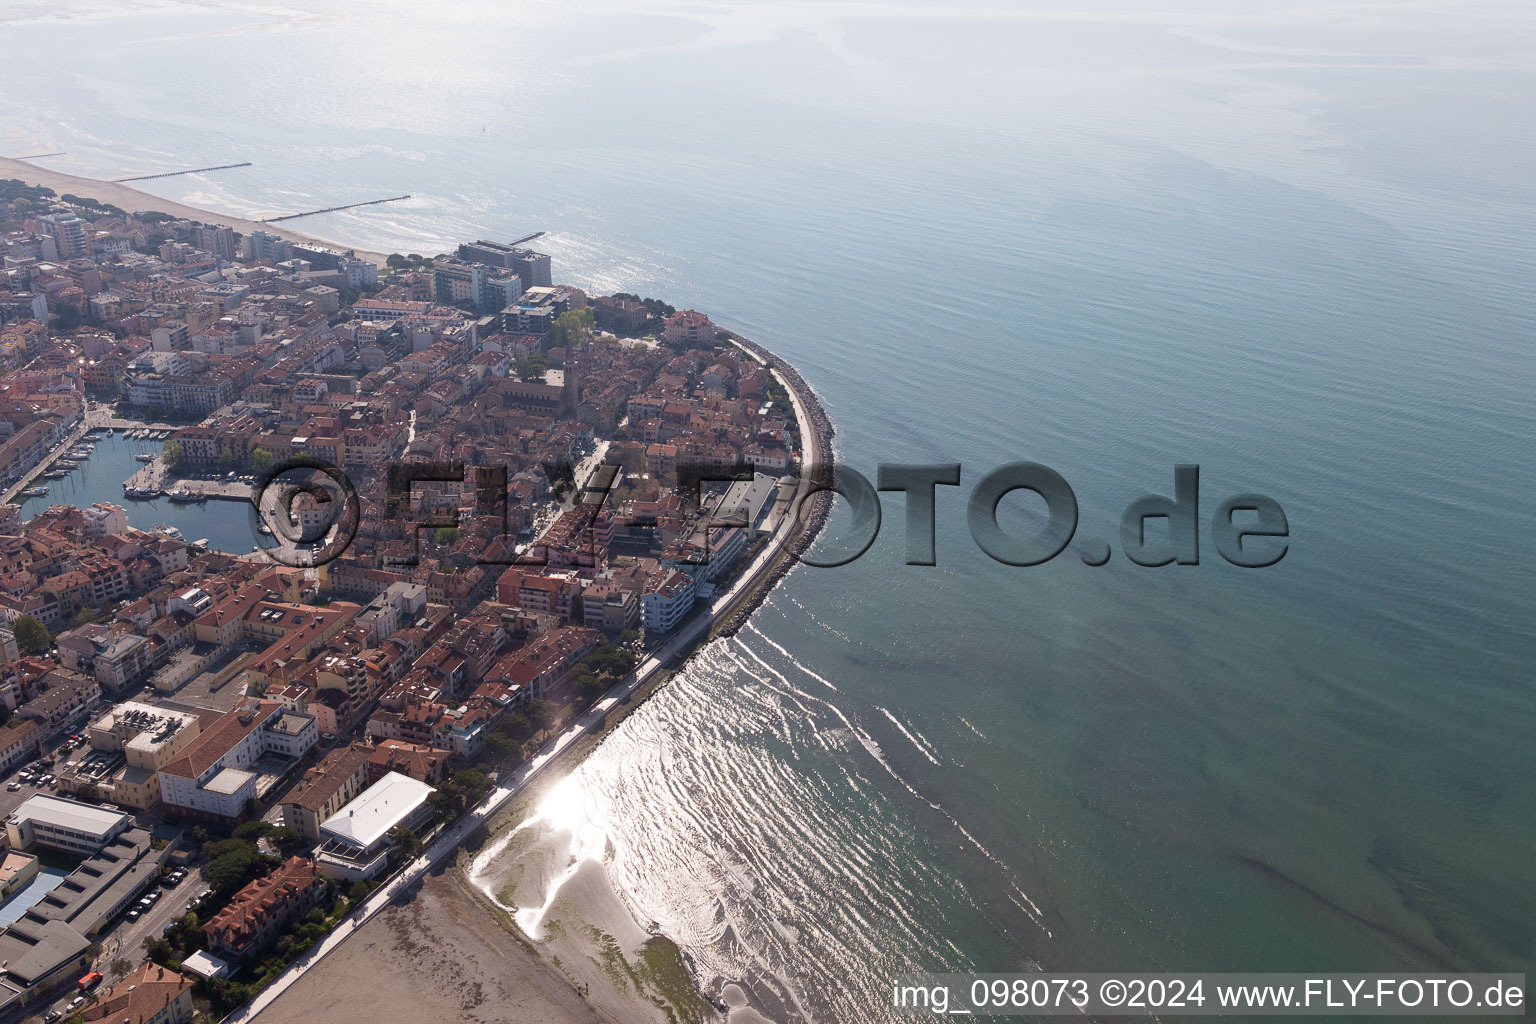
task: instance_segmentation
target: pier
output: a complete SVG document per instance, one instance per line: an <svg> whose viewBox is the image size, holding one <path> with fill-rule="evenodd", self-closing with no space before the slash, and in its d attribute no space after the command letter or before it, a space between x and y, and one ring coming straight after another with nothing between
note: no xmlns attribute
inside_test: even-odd
<svg viewBox="0 0 1536 1024"><path fill-rule="evenodd" d="M113 183L123 183L156 179L198 173L252 166L251 162L242 162L226 165L222 165L192 169L134 176L112 179Z"/></svg>
<svg viewBox="0 0 1536 1024"><path fill-rule="evenodd" d="M506 244L510 246L517 246L532 241L545 235L548 232L540 230L524 236Z"/></svg>
<svg viewBox="0 0 1536 1024"><path fill-rule="evenodd" d="M258 223L271 223L320 214L409 199L411 195L407 194L399 196L372 200L303 212L276 216L261 219Z"/></svg>
<svg viewBox="0 0 1536 1024"><path fill-rule="evenodd" d="M21 491L32 485L41 474L55 461L65 456L69 449L80 443L87 433L102 428L101 422L94 422L88 414L82 421L66 438L51 449L15 482L0 493L0 504L11 503L19 496Z"/></svg>

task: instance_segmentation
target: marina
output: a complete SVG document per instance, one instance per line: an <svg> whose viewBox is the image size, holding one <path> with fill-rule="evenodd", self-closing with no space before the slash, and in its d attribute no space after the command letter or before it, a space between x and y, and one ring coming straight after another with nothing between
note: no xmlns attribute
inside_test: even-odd
<svg viewBox="0 0 1536 1024"><path fill-rule="evenodd" d="M20 490L13 500L22 507L23 518L29 518L51 505L64 504L87 507L97 502L109 502L127 508L130 524L140 529L173 528L185 536L206 540L208 548L235 554L250 552L254 546L269 546L275 542L257 532L244 484L175 481L172 495L155 485L162 439L170 430L134 428L99 435L89 460L72 460L74 467L47 471L32 485Z"/></svg>

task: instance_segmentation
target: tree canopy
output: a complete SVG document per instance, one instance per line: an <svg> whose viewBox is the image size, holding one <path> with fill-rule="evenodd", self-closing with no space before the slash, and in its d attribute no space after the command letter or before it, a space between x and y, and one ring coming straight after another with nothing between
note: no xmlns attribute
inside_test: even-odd
<svg viewBox="0 0 1536 1024"><path fill-rule="evenodd" d="M50 642L50 634L41 621L29 614L23 614L13 624L12 631L22 654L35 654L47 649Z"/></svg>

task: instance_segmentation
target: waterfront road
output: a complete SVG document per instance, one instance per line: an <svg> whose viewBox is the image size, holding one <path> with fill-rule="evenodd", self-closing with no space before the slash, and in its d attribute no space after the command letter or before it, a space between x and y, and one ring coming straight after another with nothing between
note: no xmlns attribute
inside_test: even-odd
<svg viewBox="0 0 1536 1024"><path fill-rule="evenodd" d="M633 693L689 646L706 636L715 619L772 567L781 547L791 538L795 519L785 516L774 536L732 586L715 597L705 612L693 616L677 635L653 651L630 676L612 688L563 732L550 740L530 759L506 776L488 796L435 839L416 860L412 861L340 923L324 938L247 1003L226 1017L224 1024L245 1024L266 1009L302 976L392 902L403 899L437 863L450 856L477 828L486 824L535 779L561 759L584 736L601 727L608 713L631 698ZM798 394L782 378L800 421L808 430L811 422ZM801 477L800 492L807 490L818 446L806 445L808 463Z"/></svg>
<svg viewBox="0 0 1536 1024"><path fill-rule="evenodd" d="M57 459L62 458L69 449L80 443L87 433L107 427L111 410L105 406L88 406L79 424L66 438L57 444L17 481L0 493L0 504L10 503Z"/></svg>

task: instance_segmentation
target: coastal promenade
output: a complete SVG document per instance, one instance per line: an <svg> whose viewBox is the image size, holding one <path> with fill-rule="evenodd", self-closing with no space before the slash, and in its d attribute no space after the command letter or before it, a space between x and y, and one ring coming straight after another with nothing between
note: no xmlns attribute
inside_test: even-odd
<svg viewBox="0 0 1536 1024"><path fill-rule="evenodd" d="M452 855L478 828L488 825L516 796L576 747L581 739L601 728L611 712L630 701L637 691L710 634L710 630L727 611L738 615L743 598L751 608L764 592L764 585L783 573L791 550L800 550L814 538L815 526L803 526L799 517L786 515L766 546L728 588L686 622L680 632L658 647L624 680L610 689L572 724L541 747L538 752L504 778L480 804L466 812L413 860L258 994L224 1019L224 1024L243 1024L254 1019L309 971L393 902L405 902L432 868ZM770 371L786 388L805 439L801 476L793 508L797 507L831 453L824 415L797 374L775 359Z"/></svg>
<svg viewBox="0 0 1536 1024"><path fill-rule="evenodd" d="M80 443L86 434L98 429L103 429L107 424L107 418L101 409L88 409L77 427L11 486L0 493L0 504L10 503L44 471L71 448Z"/></svg>

